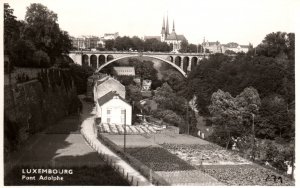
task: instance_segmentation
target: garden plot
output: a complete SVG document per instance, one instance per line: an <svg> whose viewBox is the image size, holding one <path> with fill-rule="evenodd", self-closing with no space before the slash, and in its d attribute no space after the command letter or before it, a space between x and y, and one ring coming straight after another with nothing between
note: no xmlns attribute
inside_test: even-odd
<svg viewBox="0 0 300 188"><path fill-rule="evenodd" d="M203 166L203 172L204 172L212 176L221 182L222 182L228 185L234 185L239 186L237 185L249 186L254 185L275 186L273 185L280 186L294 186L295 184L296 183L289 178L284 176L282 176L271 170L263 167L256 164L251 164L253 165L230 165L212 166L214 165L207 166ZM281 177L282 179L282 184L280 180L278 180L274 181L273 177L271 177L273 175L277 177ZM269 177L267 180L268 175Z"/></svg>
<svg viewBox="0 0 300 188"><path fill-rule="evenodd" d="M191 170L189 171L171 171L173 172L167 171L160 171L156 172L156 173L167 181L172 185L177 185L175 186L182 185L191 185L195 186L198 185L206 186L210 186L225 185L219 181L207 174L199 170Z"/></svg>
<svg viewBox="0 0 300 188"><path fill-rule="evenodd" d="M190 170L194 170L195 168L183 160L164 149L160 147L138 147L134 148L130 148L126 151L129 152L131 156L132 156L137 159L150 168L151 168L155 171L177 171Z"/></svg>
<svg viewBox="0 0 300 188"><path fill-rule="evenodd" d="M156 140L154 141L158 144L177 144L192 145L190 144L205 145L210 144L209 142L199 138L193 136L180 134L149 134L151 135L147 136L150 140Z"/></svg>
<svg viewBox="0 0 300 188"><path fill-rule="evenodd" d="M160 147L159 145L155 144L155 143L148 140L144 137L140 135L126 135L126 147L130 148L135 147L150 147L148 146L156 147ZM115 144L122 148L124 145L124 135L109 134L105 133L103 134L101 134L110 140Z"/></svg>
<svg viewBox="0 0 300 188"><path fill-rule="evenodd" d="M251 162L239 156L238 153L231 152L226 150L219 146L213 144L203 145L189 145L169 144L162 144L162 147L166 149L170 152L174 154L185 161L189 162L191 165L195 166L204 165L232 165L247 164L251 164Z"/></svg>

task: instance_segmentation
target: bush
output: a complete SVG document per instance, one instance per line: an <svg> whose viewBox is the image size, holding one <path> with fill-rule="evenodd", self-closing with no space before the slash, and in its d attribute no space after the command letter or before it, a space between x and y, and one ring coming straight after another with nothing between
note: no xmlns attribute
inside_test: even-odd
<svg viewBox="0 0 300 188"><path fill-rule="evenodd" d="M46 52L42 51L43 50L39 50L33 53L33 60L32 67L49 67L51 66L50 61L50 59Z"/></svg>

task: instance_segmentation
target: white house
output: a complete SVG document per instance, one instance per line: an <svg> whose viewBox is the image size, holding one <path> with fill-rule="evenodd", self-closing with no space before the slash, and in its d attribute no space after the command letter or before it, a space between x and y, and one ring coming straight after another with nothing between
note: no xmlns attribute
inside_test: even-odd
<svg viewBox="0 0 300 188"><path fill-rule="evenodd" d="M125 123L125 117L126 119L126 125L131 125L132 123L132 109L131 105L126 102L124 98L123 98L118 94L114 91L111 91L106 94L97 100L96 107L97 112L96 115L97 117L101 117L101 122L104 123L113 124L117 124L121 125ZM126 118L125 116L126 113Z"/></svg>
<svg viewBox="0 0 300 188"><path fill-rule="evenodd" d="M118 80L117 80L112 77L109 76L105 77L96 81L94 87L94 101L97 102L99 98L100 98L106 94L111 91L115 91L123 98L125 98L126 90L125 91L125 86L121 84Z"/></svg>

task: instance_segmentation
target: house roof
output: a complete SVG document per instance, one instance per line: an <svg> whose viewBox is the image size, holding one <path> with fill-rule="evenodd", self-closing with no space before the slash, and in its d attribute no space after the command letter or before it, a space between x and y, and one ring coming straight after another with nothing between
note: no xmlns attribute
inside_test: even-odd
<svg viewBox="0 0 300 188"><path fill-rule="evenodd" d="M103 105L114 98L116 96L121 100L127 104L130 105L129 103L118 94L117 93L116 91L111 91L109 92L103 96L98 99L98 103L100 107L101 106Z"/></svg>
<svg viewBox="0 0 300 188"><path fill-rule="evenodd" d="M171 34L167 36L166 40L181 40L179 41L185 40L185 39L184 35L177 35L175 31L171 31L173 32Z"/></svg>
<svg viewBox="0 0 300 188"><path fill-rule="evenodd" d="M112 80L121 85L124 87L126 87L118 81L119 80L112 78L114 77L107 76L106 77L102 77L102 78L96 81L96 86L98 86L105 82L109 80Z"/></svg>
<svg viewBox="0 0 300 188"><path fill-rule="evenodd" d="M94 74L87 78L90 79L96 80L101 79L107 77L107 75L105 74L100 74L102 73L98 74Z"/></svg>

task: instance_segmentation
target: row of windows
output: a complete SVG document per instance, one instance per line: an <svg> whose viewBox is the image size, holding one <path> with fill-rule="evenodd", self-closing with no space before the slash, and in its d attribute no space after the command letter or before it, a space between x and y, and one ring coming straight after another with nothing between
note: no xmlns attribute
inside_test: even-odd
<svg viewBox="0 0 300 188"><path fill-rule="evenodd" d="M107 109L107 115L110 115L112 110L111 109ZM121 114L125 114L126 109L125 111L125 109L121 109Z"/></svg>

